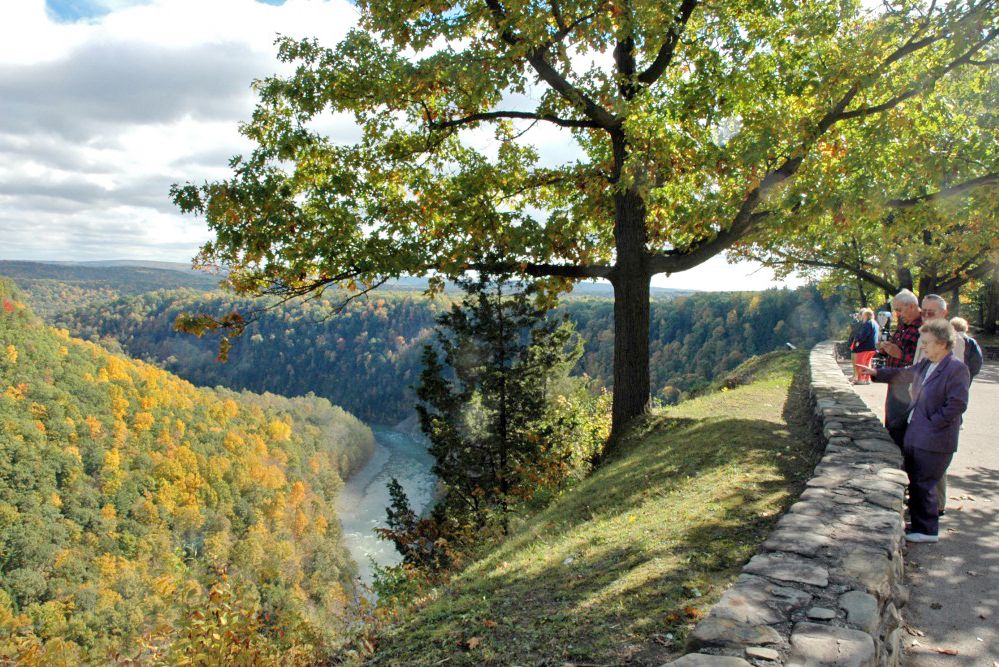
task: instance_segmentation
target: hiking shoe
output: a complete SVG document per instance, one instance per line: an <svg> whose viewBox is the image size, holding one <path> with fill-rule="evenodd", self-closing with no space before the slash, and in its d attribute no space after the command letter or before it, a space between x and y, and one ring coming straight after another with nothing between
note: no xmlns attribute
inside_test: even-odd
<svg viewBox="0 0 999 667"><path fill-rule="evenodd" d="M935 543L939 541L938 535L929 535L921 533L912 532L905 535L906 541L916 543Z"/></svg>

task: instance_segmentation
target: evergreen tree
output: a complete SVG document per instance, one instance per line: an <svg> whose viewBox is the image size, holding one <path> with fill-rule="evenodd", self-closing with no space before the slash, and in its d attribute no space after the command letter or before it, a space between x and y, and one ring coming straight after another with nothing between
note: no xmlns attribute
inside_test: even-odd
<svg viewBox="0 0 999 667"><path fill-rule="evenodd" d="M546 310L534 304L530 287L509 283L506 276L483 276L461 282L467 297L438 318L437 349L428 345L423 353L425 364L418 389L420 425L430 441L430 450L436 459L434 471L446 489L442 504L448 517L480 527L496 514L504 531L511 503L530 496L537 476L532 473L550 451L548 413L550 390L555 379L566 376L582 353L582 345L567 319L545 318Z"/></svg>

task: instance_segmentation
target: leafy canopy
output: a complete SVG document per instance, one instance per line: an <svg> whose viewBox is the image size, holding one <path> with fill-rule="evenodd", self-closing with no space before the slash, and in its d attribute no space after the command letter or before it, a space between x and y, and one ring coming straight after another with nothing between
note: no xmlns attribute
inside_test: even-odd
<svg viewBox="0 0 999 667"><path fill-rule="evenodd" d="M259 106L241 131L257 145L251 154L232 159L233 176L226 181L173 188L174 201L184 210L204 214L216 238L201 249L200 261L232 266L229 282L239 291L302 294L333 283L360 290L390 276L429 271L455 277L491 252L527 274L572 278L610 276L619 260L623 193L640 210L644 271L684 271L750 234L794 233L779 212L800 207L808 197L794 182L826 184L848 199L857 197L856 183L821 181L843 132L854 132L857 141L886 142L884 113L929 96L935 83L967 67L983 67L982 54L998 33L994 0L935 2L896 0L869 8L858 0L734 0L727 2L625 0L528 2L517 0L407 2L359 2L359 25L330 49L310 40L279 39L281 60L297 65L293 75L258 81ZM354 118L359 136L344 142L321 130L331 116Z"/></svg>

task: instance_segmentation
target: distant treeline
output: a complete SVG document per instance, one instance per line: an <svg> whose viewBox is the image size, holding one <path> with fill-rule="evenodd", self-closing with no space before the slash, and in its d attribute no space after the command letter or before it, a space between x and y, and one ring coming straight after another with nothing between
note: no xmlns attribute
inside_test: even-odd
<svg viewBox="0 0 999 667"><path fill-rule="evenodd" d="M238 648L256 664L279 662L292 645L336 646L330 636L347 630L346 613L353 604L355 567L345 549L333 501L347 475L368 459L375 445L369 427L315 394L295 399L197 387L158 368L120 356L47 326L34 316L10 281L0 279L0 655L27 665L76 664L117 664L115 656L142 664L176 664L206 652L218 657Z"/></svg>
<svg viewBox="0 0 999 667"><path fill-rule="evenodd" d="M201 339L174 331L174 322L181 313L205 312L220 316L236 310L244 313L259 309L262 303L188 290L159 291L89 306L58 315L56 322L78 336L113 346L117 340L130 355L154 362L196 384L292 395L314 392L372 423L392 423L411 415L415 399L412 389L420 373L420 354L439 313L450 305L450 296L433 300L416 293L378 293L370 299L354 301L340 314L332 312L337 301L324 298L262 313L242 337L234 339L227 364L216 361L218 340L209 336ZM651 371L654 396L671 403L710 382L749 357L783 347L789 342L801 348L843 331L849 318L837 298L824 299L815 289L761 291L757 292L705 293L653 300L651 319ZM575 373L585 373L609 386L612 381L613 335L613 304L608 298L572 297L565 299L559 311L568 314L585 340L585 353Z"/></svg>

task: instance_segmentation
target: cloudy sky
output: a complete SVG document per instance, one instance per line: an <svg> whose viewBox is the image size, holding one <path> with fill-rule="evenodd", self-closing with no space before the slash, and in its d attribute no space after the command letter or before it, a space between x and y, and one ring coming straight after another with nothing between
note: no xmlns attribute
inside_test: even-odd
<svg viewBox="0 0 999 667"><path fill-rule="evenodd" d="M0 0L0 259L45 260L139 259L188 262L210 235L201 220L178 214L167 195L171 183L225 178L230 156L250 150L236 128L254 108L250 82L280 71L273 44L276 35L313 36L330 45L338 41L355 21L355 10L347 0ZM717 257L700 268L668 278L659 276L653 284L668 287L704 289L759 289L774 285L770 272L747 264L732 266ZM340 127L345 139L351 128Z"/></svg>

